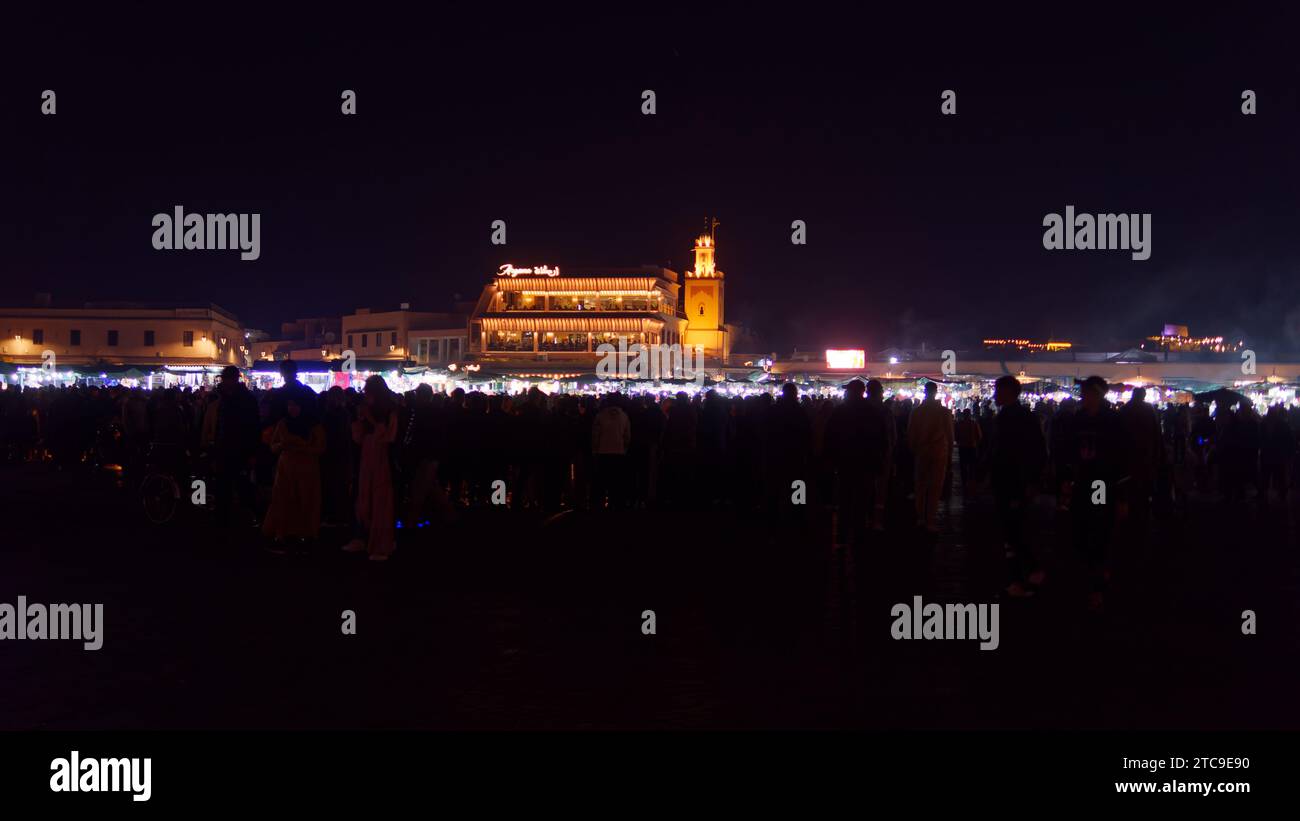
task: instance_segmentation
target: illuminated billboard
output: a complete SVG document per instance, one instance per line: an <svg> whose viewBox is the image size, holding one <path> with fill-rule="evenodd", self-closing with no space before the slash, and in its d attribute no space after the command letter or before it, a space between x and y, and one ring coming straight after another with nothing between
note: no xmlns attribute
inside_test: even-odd
<svg viewBox="0 0 1300 821"><path fill-rule="evenodd" d="M827 349L826 354L826 363L828 368L835 369L862 369L865 365L865 350L859 349Z"/></svg>

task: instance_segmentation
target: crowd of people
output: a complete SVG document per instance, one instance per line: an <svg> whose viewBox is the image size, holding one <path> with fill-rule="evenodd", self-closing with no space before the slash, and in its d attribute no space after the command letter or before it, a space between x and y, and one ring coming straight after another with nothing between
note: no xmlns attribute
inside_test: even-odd
<svg viewBox="0 0 1300 821"><path fill-rule="evenodd" d="M710 390L697 395L547 395L535 388L514 397L471 391L436 392L427 384L399 396L377 375L359 391L334 387L318 394L298 381L293 362L285 362L282 388L252 391L234 366L224 370L215 388L142 390L122 387L56 387L0 391L0 446L6 460L48 460L66 469L111 463L121 465L127 486L160 465L186 480L198 476L208 483L217 527L256 523L275 552L303 549L317 542L322 526L352 529L344 549L385 561L397 545L398 530L451 521L465 508L500 505L526 510L737 508L800 522L812 510L832 510L837 544L859 543L892 526L932 535L939 530L939 510L959 477L961 493L992 492L1006 548L1008 597L1030 596L1045 580L1025 533L1027 512L1041 497L1054 498L1090 571L1094 605L1100 606L1106 582L1106 550L1117 522L1175 508L1195 489L1233 499L1285 499L1296 466L1300 411L1276 406L1261 418L1249 403L1152 406L1139 387L1124 404L1107 402L1107 384L1097 376L1082 382L1079 399L1024 403L1015 377L997 379L991 400L963 400L952 410L938 398L936 382L926 382L921 399L886 397L881 382L852 380L839 400L814 397L787 383L779 394L729 398Z"/></svg>

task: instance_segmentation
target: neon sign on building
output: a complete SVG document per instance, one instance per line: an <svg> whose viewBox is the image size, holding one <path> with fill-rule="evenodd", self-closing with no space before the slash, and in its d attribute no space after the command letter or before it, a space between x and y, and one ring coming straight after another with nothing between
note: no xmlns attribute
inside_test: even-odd
<svg viewBox="0 0 1300 821"><path fill-rule="evenodd" d="M499 267L498 276L507 276L511 277L520 276L539 276L556 277L560 275L559 267L541 266L526 268L517 268L510 264L506 264Z"/></svg>

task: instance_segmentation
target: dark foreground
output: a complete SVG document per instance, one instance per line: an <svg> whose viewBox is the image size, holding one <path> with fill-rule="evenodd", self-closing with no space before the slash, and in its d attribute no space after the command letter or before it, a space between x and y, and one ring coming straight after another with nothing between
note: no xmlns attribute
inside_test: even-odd
<svg viewBox="0 0 1300 821"><path fill-rule="evenodd" d="M806 528L779 536L762 513L573 513L550 519L525 513L479 510L449 529L418 531L386 565L339 552L340 531L312 557L273 557L250 529L223 538L201 519L160 529L143 523L133 500L104 476L62 474L42 465L0 467L0 492L6 500L5 535L0 546L0 602L103 602L104 649L87 653L78 642L0 642L0 729L305 728L569 729L574 728L1063 728L1238 729L1300 728L1300 549L1295 511L1202 500L1120 551L1106 612L1087 613L1081 565L1053 534L1055 514L1047 502L1035 515L1034 542L1045 546L1050 581L1036 599L1002 603L999 649L981 652L974 641L892 641L890 608L897 602L991 602L1002 583L1001 549L988 496L956 494L934 545L901 527L852 550L831 547L828 513L812 510ZM1258 635L1241 634L1241 612L1257 613ZM357 635L341 635L343 610L356 611ZM656 611L657 635L643 635L641 613Z"/></svg>

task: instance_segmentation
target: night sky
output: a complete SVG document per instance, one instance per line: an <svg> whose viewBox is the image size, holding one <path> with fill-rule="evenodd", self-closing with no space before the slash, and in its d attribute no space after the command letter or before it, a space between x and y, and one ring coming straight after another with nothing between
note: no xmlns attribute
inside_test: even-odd
<svg viewBox="0 0 1300 821"><path fill-rule="evenodd" d="M1300 62L1295 45L1298 19L1254 15L1138 17L1129 6L1046 4L1014 20L933 10L911 17L797 4L761 14L750 7L696 4L679 13L639 3L624 11L572 12L547 5L524 13L499 4L478 16L335 13L322 6L281 19L262 8L249 18L225 6L177 6L139 19L82 16L15 22L2 58L3 302L19 306L46 290L62 305L94 300L219 303L251 326L273 330L292 317L343 314L359 306L447 310L454 295L473 300L500 263L570 267L664 264L683 271L707 214L720 219L718 265L728 274L727 318L751 324L770 350L921 344L964 349L984 335L1054 336L1096 346L1128 345L1171 321L1190 325L1193 334L1243 335L1258 347L1300 350ZM1137 263L1125 252L1044 251L1042 218L1071 204L1086 212L1151 212L1152 259ZM242 263L235 251L154 251L150 218L179 204L194 212L261 212L261 259ZM957 91L958 116L940 116L940 92ZM508 222L508 247L489 244L494 219ZM344 88L358 92L358 115L339 113ZM56 90L58 114L40 115L40 92ZM808 245L791 245L790 222L808 224ZM641 115L641 90L656 90L657 114ZM1240 94L1257 92L1259 114L1242 116Z"/></svg>

